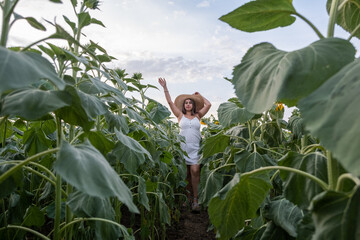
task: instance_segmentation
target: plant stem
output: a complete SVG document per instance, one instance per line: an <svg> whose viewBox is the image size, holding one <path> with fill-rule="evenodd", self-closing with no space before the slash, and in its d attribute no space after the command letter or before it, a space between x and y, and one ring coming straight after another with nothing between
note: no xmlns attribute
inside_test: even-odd
<svg viewBox="0 0 360 240"><path fill-rule="evenodd" d="M336 191L341 191L343 184L344 180L349 179L353 181L356 185L360 185L360 179L356 177L349 173L345 173L341 175L338 179L337 185L336 187Z"/></svg>
<svg viewBox="0 0 360 240"><path fill-rule="evenodd" d="M296 12L296 13L293 14L299 17L303 20L313 29L320 39L323 39L324 37L321 33L307 18Z"/></svg>
<svg viewBox="0 0 360 240"><path fill-rule="evenodd" d="M339 2L339 0L332 0L331 6L329 14L330 17L329 18L328 32L327 37L333 37L334 35L334 30L337 17L338 8Z"/></svg>
<svg viewBox="0 0 360 240"><path fill-rule="evenodd" d="M336 185L339 175L339 173L338 164L336 160L332 158L332 155L330 151L327 151L326 156L327 154L327 161L328 177L329 189L331 190L335 190Z"/></svg>
<svg viewBox="0 0 360 240"><path fill-rule="evenodd" d="M312 175L306 172L296 169L288 167L280 166L269 166L267 167L262 167L249 172L244 173L243 176L252 175L260 172L272 170L282 170L299 174L312 180L319 184L324 190L328 190L328 188L329 186L323 181L315 176Z"/></svg>
<svg viewBox="0 0 360 240"><path fill-rule="evenodd" d="M307 145L306 146L307 142L307 134L304 134L302 138L301 139L301 154L303 154L304 150L305 149Z"/></svg>
<svg viewBox="0 0 360 240"><path fill-rule="evenodd" d="M50 240L51 239L42 234L36 231L26 227L13 225L8 225L8 226L1 228L0 227L0 231L10 228L17 229L19 229L30 232L39 237L46 240Z"/></svg>
<svg viewBox="0 0 360 240"><path fill-rule="evenodd" d="M56 174L56 178L55 197L55 210L54 229L54 234L53 239L56 240L60 240L60 230L61 210L61 198L62 182L60 174ZM57 146L60 147L62 136L62 128L61 119L57 116L56 116L57 136Z"/></svg>
<svg viewBox="0 0 360 240"><path fill-rule="evenodd" d="M56 152L60 149L58 148L54 148L56 149L50 149L32 156L23 161L19 164L13 167L4 173L4 174L0 176L0 184L6 179L23 166L30 162L35 160L40 157L41 157L50 153Z"/></svg>
<svg viewBox="0 0 360 240"><path fill-rule="evenodd" d="M249 134L250 144L253 140L253 136L252 127L252 122L250 121L248 121L248 126Z"/></svg>
<svg viewBox="0 0 360 240"><path fill-rule="evenodd" d="M5 118L4 123L4 135L2 141L2 148L5 148L6 138L7 123L7 119L9 118L5 117L4 120Z"/></svg>
<svg viewBox="0 0 360 240"><path fill-rule="evenodd" d="M2 10L3 10L2 27L1 33L0 46L6 47L7 39L8 41L8 36L10 28L10 19L15 7L17 4L19 0L9 1L11 0L5 0L4 3Z"/></svg>

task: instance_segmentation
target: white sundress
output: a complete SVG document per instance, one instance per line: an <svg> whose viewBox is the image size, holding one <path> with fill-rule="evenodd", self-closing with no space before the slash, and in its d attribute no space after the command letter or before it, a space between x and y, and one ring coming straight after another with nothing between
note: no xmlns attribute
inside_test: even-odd
<svg viewBox="0 0 360 240"><path fill-rule="evenodd" d="M201 136L200 129L201 126L200 121L197 117L192 118L194 119L189 119L187 118L183 115L181 119L179 124L180 126L180 135L184 136L186 140L186 143L181 143L181 148L185 151L186 151L189 157L184 156L186 157L185 158L186 165L193 165L198 164L198 160L200 159L200 155L199 152Z"/></svg>

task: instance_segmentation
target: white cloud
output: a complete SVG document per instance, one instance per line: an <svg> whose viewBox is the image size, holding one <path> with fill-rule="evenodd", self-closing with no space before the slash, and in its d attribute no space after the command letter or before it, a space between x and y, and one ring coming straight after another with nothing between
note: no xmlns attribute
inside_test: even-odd
<svg viewBox="0 0 360 240"><path fill-rule="evenodd" d="M209 1L205 1L207 0L203 1L196 5L196 7L203 8L211 6L210 5Z"/></svg>
<svg viewBox="0 0 360 240"><path fill-rule="evenodd" d="M156 79L162 76L167 78L169 82L194 83L198 81L206 82L207 81L211 81L217 78L222 78L225 70L222 66L215 65L210 62L203 62L196 60L192 60L186 59L182 56L166 58L159 57L153 56L148 53L143 53L143 57L131 57L118 62L120 68L125 68L129 74L136 72L142 72L144 79Z"/></svg>

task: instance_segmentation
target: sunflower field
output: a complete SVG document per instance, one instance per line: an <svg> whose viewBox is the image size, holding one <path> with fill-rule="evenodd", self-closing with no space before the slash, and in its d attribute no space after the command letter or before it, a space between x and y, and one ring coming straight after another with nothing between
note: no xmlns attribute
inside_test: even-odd
<svg viewBox="0 0 360 240"><path fill-rule="evenodd" d="M143 83L142 73L130 75L123 69L109 67L115 58L103 47L90 39L84 44L82 30L91 25L105 26L100 20L92 17L90 12L98 10L99 0L71 0L74 16L63 16L70 32L55 22L49 22L53 29L47 29L34 17L23 17L15 11L18 0L2 0L1 7L3 15L0 44L0 239L166 239L166 231L169 226L179 221L181 205L186 198L186 168L178 124L174 123L167 108L147 95L147 90L156 86ZM201 157L200 202L209 215L211 225L208 230L215 232L217 239L257 240L300 239L352 240L360 237L360 108L356 107L360 99L360 65L352 39L360 37L360 5L358 1L328 0L326 7L330 16L326 37L307 19L295 10L291 0L255 0L246 3L219 19L234 28L247 32L254 32L289 26L298 18L306 22L320 39L304 48L289 52L280 50L270 43L262 42L250 48L233 71L232 79L228 79L233 85L237 96L221 104L216 117L203 118ZM30 27L53 33L27 46L7 47L10 29L18 21L27 21ZM349 39L334 38L335 24L349 32ZM284 106L295 108L290 118L284 119ZM48 0L60 5L61 0Z"/></svg>

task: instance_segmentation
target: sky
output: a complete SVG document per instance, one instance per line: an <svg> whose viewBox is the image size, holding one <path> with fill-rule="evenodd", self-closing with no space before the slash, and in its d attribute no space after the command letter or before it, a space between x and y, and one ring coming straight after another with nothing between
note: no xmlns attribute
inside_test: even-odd
<svg viewBox="0 0 360 240"><path fill-rule="evenodd" d="M199 92L211 102L212 106L207 116L213 115L217 118L217 109L220 104L235 96L232 84L223 78L232 78L233 67L239 64L243 56L250 47L261 42L269 42L279 49L287 51L294 51L306 46L319 39L312 29L302 20L298 18L292 26L256 33L246 33L232 28L227 24L219 20L221 16L230 12L248 1L240 0L102 0L98 10L91 10L89 15L103 22L106 28L94 24L83 29L82 43L87 43L90 39L106 49L109 54L117 59L112 63L114 67L125 69L129 75L140 72L144 78L143 83L157 86L161 90L149 89L146 95L167 106L161 86L157 82L158 77L166 78L173 101L178 94ZM63 4L56 4L46 0L20 0L15 12L25 17L32 16L49 28L46 33L36 30L32 30L24 20L16 22L10 32L8 46L24 46L52 33L53 29L47 24L45 20L55 21L70 31L63 19L63 14L73 21L75 17L69 0L63 0ZM296 10L311 21L318 28L322 34L326 36L328 21L328 16L325 8L326 0L293 0L293 4ZM349 34L339 28L335 28L335 36L346 38ZM291 109L286 109L285 119L291 115ZM360 46L358 41L354 39L353 43L356 48ZM59 47L66 44L58 42Z"/></svg>

